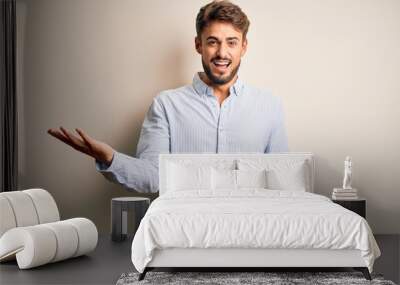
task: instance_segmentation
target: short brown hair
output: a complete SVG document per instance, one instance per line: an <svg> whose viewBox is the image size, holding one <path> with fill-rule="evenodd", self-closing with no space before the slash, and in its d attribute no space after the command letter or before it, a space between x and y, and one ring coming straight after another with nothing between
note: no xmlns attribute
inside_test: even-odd
<svg viewBox="0 0 400 285"><path fill-rule="evenodd" d="M233 26L241 31L243 35L243 39L246 39L246 37L250 23L245 13L241 9L240 7L226 0L221 1L214 1L202 7L199 12L196 19L196 28L197 36L200 36L205 27L210 23L214 21L221 21L231 23Z"/></svg>

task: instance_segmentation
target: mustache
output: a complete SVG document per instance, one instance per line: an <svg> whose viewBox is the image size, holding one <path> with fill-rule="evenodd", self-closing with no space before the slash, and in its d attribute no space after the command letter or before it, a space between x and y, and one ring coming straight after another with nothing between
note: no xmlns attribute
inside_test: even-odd
<svg viewBox="0 0 400 285"><path fill-rule="evenodd" d="M225 60L231 62L231 59L227 58L217 57L213 58L212 57L211 61L220 60Z"/></svg>

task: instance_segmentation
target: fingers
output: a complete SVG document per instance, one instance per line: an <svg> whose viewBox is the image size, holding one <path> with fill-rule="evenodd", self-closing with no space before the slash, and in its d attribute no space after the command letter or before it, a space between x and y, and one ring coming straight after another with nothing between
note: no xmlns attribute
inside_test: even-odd
<svg viewBox="0 0 400 285"><path fill-rule="evenodd" d="M81 137L86 144L87 145L90 147L92 145L93 141L93 140L90 136L83 132L83 130L79 128L74 129L76 130L76 131Z"/></svg>
<svg viewBox="0 0 400 285"><path fill-rule="evenodd" d="M57 130L49 129L48 132L49 134L58 139L71 146L73 146L68 137L67 137L61 132Z"/></svg>
<svg viewBox="0 0 400 285"><path fill-rule="evenodd" d="M84 142L64 128L60 127L61 132L58 130L48 129L48 133L74 148L75 149L84 153L88 154L88 148Z"/></svg>
<svg viewBox="0 0 400 285"><path fill-rule="evenodd" d="M61 131L63 132L65 136L69 138L76 147L84 149L86 148L85 142L84 142L74 135L64 128L62 127L60 127Z"/></svg>

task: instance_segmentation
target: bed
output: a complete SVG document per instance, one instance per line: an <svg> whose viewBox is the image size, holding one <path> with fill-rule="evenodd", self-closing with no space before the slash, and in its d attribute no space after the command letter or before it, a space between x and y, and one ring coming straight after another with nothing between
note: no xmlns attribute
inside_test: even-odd
<svg viewBox="0 0 400 285"><path fill-rule="evenodd" d="M371 280L370 273L373 269L374 260L381 255L371 230L365 219L333 202L327 197L314 193L314 181L315 165L312 153L289 153L269 154L249 153L215 154L184 154L159 154L159 176L160 190L159 197L154 200L141 222L132 242L132 262L140 274L139 280L143 279L147 271L161 267L225 267L241 269L258 267L350 267L362 271L366 279Z"/></svg>

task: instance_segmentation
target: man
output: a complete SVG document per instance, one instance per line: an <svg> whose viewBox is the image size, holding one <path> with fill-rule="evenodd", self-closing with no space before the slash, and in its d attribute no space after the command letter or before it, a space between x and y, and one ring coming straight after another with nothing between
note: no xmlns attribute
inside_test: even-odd
<svg viewBox="0 0 400 285"><path fill-rule="evenodd" d="M195 48L201 56L204 72L195 74L192 84L172 90L163 91L154 98L143 123L138 144L136 158L118 152L108 145L92 138L80 129L76 129L80 138L63 128L47 131L52 135L76 149L96 159L96 168L108 179L140 192L158 192L158 154L163 153L178 153L267 152L279 152L288 151L287 139L284 124L282 107L279 99L270 94L246 85L239 80L237 74L242 56L246 53L249 22L246 16L239 7L227 1L214 1L201 8L196 18L196 29Z"/></svg>

